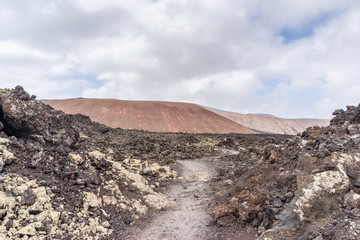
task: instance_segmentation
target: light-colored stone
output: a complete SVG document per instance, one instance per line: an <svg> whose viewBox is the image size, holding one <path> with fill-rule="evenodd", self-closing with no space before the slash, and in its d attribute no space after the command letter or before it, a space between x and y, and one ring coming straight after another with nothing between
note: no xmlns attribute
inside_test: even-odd
<svg viewBox="0 0 360 240"><path fill-rule="evenodd" d="M167 207L176 205L175 204L175 202L171 200L166 196L162 194L154 192L155 193L149 194L144 196L144 202L150 207L158 210Z"/></svg>
<svg viewBox="0 0 360 240"><path fill-rule="evenodd" d="M103 196L103 203L107 205L116 205L117 203L117 201L115 197L113 196Z"/></svg>
<svg viewBox="0 0 360 240"><path fill-rule="evenodd" d="M345 153L338 153L336 152L331 154L331 158L336 162L352 167L351 166L354 164L360 163L360 153L355 153L350 155Z"/></svg>
<svg viewBox="0 0 360 240"><path fill-rule="evenodd" d="M60 214L61 216L60 212L54 211L50 211L49 213L49 217L50 217L53 223L53 224L58 225L60 218Z"/></svg>
<svg viewBox="0 0 360 240"><path fill-rule="evenodd" d="M146 160L142 166L141 173L145 175L150 175L155 176L160 179L164 179L173 178L175 179L177 175L175 171L173 170L168 166L162 166L157 163L154 163L150 164Z"/></svg>
<svg viewBox="0 0 360 240"><path fill-rule="evenodd" d="M142 161L138 159L127 158L123 160L123 163L126 168L135 172L135 173L139 173L142 169Z"/></svg>
<svg viewBox="0 0 360 240"><path fill-rule="evenodd" d="M84 205L84 209L87 211L89 207L96 208L96 207L100 207L102 204L102 203L101 199L97 197L94 193L90 192L86 192L85 194Z"/></svg>
<svg viewBox="0 0 360 240"><path fill-rule="evenodd" d="M88 153L90 157L91 157L97 160L106 159L106 154L99 152L101 151L96 150Z"/></svg>
<svg viewBox="0 0 360 240"><path fill-rule="evenodd" d="M3 168L6 164L10 164L15 158L14 154L8 151L5 145L0 145L0 172L2 172Z"/></svg>
<svg viewBox="0 0 360 240"><path fill-rule="evenodd" d="M355 192L350 192L346 194L344 198L344 202L345 206L350 206L352 208L360 208L360 194L354 193Z"/></svg>
<svg viewBox="0 0 360 240"><path fill-rule="evenodd" d="M331 198L335 194L341 194L347 191L350 183L347 175L342 164L338 163L337 167L340 171L327 171L319 173L313 175L313 180L304 188L301 191L300 197L296 201L295 203L298 208L296 211L299 215L300 219L303 220L308 215L313 213L313 207L315 202L321 198L325 197Z"/></svg>
<svg viewBox="0 0 360 240"><path fill-rule="evenodd" d="M148 211L148 208L144 205L141 204L140 201L135 200L132 205L131 209L137 210L135 211L141 215L146 215Z"/></svg>
<svg viewBox="0 0 360 240"><path fill-rule="evenodd" d="M73 153L70 153L69 156L76 165L80 165L83 164L84 160L81 156L81 155Z"/></svg>
<svg viewBox="0 0 360 240"><path fill-rule="evenodd" d="M4 138L0 138L0 144L2 145L6 145L7 146L11 141L8 139Z"/></svg>
<svg viewBox="0 0 360 240"><path fill-rule="evenodd" d="M36 231L35 227L31 224L29 225L28 225L22 228L18 231L18 234L25 235L34 236L36 235Z"/></svg>
<svg viewBox="0 0 360 240"><path fill-rule="evenodd" d="M357 134L359 132L359 128L358 125L354 124L353 124L349 126L348 125L347 129L351 135Z"/></svg>

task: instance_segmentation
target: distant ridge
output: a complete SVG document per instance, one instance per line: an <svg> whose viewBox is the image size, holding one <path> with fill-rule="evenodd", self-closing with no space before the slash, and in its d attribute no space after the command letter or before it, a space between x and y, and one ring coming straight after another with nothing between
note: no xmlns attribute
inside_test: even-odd
<svg viewBox="0 0 360 240"><path fill-rule="evenodd" d="M112 127L119 127L125 129L136 129L157 132L177 132L200 133L230 133L255 134L258 133L248 128L225 117L197 105L189 103L166 102L156 101L130 101L110 99L95 99L78 98L74 99L54 100L41 100L56 109L64 111L65 113L76 114L78 113L89 116L92 120L106 125Z"/></svg>
<svg viewBox="0 0 360 240"><path fill-rule="evenodd" d="M302 118L300 119L289 119L281 118L268 114L244 114L232 112L225 111L208 107L204 107L213 112L223 116L258 132L263 133L287 134L291 135L295 135L300 132L311 126L325 126L329 125L330 121L329 119Z"/></svg>

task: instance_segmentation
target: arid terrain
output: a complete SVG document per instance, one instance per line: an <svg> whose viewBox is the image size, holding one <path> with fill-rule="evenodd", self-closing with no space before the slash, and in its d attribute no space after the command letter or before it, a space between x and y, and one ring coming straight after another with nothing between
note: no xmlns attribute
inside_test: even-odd
<svg viewBox="0 0 360 240"><path fill-rule="evenodd" d="M245 114L229 112L188 103L165 102L143 101L129 101L110 99L90 99L79 98L75 99L53 100L41 100L57 109L70 114L83 114L90 117L91 120L104 124L111 127L119 127L125 129L133 129L157 132L212 133L236 133L253 134L257 132L261 133L280 134L295 135L303 131L310 126L325 126L329 124L330 119L290 119L278 118L270 115L254 114Z"/></svg>
<svg viewBox="0 0 360 240"><path fill-rule="evenodd" d="M280 239L359 239L360 201L360 106L348 106L346 110L336 110L329 126L308 128L297 136L261 134L217 134L161 133L113 128L91 121L89 117L78 114L70 116L30 96L21 86L12 89L0 89L0 239L212 239L257 239L261 240Z"/></svg>
<svg viewBox="0 0 360 240"><path fill-rule="evenodd" d="M301 118L302 119L291 119L279 118L271 115L259 114L244 114L225 111L220 110L212 108L205 108L211 111L234 121L251 129L261 132L267 133L282 134L295 135L303 131L307 128L313 126L327 126L331 120L329 119Z"/></svg>
<svg viewBox="0 0 360 240"><path fill-rule="evenodd" d="M196 133L232 133L255 134L256 132L245 127L226 118L194 104L186 103L166 102L144 101L129 101L110 99L89 99L80 98L76 99L56 100L42 100L56 109L64 111L65 113L74 114L80 113L90 117L94 121L104 124L111 127L119 127L125 129L133 129L157 132L173 132Z"/></svg>

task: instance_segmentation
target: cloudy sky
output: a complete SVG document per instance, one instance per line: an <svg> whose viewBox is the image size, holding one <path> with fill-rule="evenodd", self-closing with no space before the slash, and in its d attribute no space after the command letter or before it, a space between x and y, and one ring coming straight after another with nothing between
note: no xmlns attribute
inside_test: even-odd
<svg viewBox="0 0 360 240"><path fill-rule="evenodd" d="M20 85L39 98L67 98L72 97L113 98L135 100L159 100L192 102L221 109L246 113L269 113L282 117L330 117L334 108L343 108L347 105L357 105L360 101L360 2L356 0L304 0L300 1L278 0L115 0L1 0L0 8L0 87L12 87Z"/></svg>

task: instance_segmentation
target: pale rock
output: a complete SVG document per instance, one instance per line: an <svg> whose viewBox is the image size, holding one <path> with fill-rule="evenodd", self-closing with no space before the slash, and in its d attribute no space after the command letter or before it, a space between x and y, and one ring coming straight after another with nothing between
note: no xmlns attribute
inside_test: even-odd
<svg viewBox="0 0 360 240"><path fill-rule="evenodd" d="M29 180L31 181L26 181L25 185L28 187L35 188L37 187L36 180Z"/></svg>
<svg viewBox="0 0 360 240"><path fill-rule="evenodd" d="M6 164L10 164L15 158L14 154L8 151L5 145L0 145L0 172L2 172L4 167Z"/></svg>
<svg viewBox="0 0 360 240"><path fill-rule="evenodd" d="M348 132L352 135L357 134L359 130L358 125L353 124L347 127Z"/></svg>
<svg viewBox="0 0 360 240"><path fill-rule="evenodd" d="M76 165L80 165L83 164L84 160L81 155L73 153L70 153L69 156Z"/></svg>
<svg viewBox="0 0 360 240"><path fill-rule="evenodd" d="M31 224L29 225L28 225L20 229L17 233L21 235L27 235L32 236L36 235L36 231L35 227Z"/></svg>
<svg viewBox="0 0 360 240"><path fill-rule="evenodd" d="M144 175L150 175L155 176L160 179L174 178L175 179L177 174L175 174L177 173L168 166L162 166L157 163L155 163L149 164L146 160L142 166L142 168L141 173Z"/></svg>
<svg viewBox="0 0 360 240"><path fill-rule="evenodd" d="M135 173L139 173L140 172L142 168L142 164L141 160L137 159L135 159L127 158L123 160L123 162L126 168L135 172Z"/></svg>
<svg viewBox="0 0 360 240"><path fill-rule="evenodd" d="M103 203L107 205L116 205L117 203L117 201L115 197L113 196L103 196Z"/></svg>
<svg viewBox="0 0 360 240"><path fill-rule="evenodd" d="M107 221L106 221L102 223L102 226L106 227L104 228L109 228L110 227L110 223Z"/></svg>
<svg viewBox="0 0 360 240"><path fill-rule="evenodd" d="M106 159L106 154L99 152L101 151L96 150L88 153L90 157L95 158L93 159L99 160Z"/></svg>
<svg viewBox="0 0 360 240"><path fill-rule="evenodd" d="M84 207L85 211L87 211L89 207L95 208L97 207L101 207L102 203L100 198L98 198L95 194L90 192L86 192L85 195L84 203Z"/></svg>
<svg viewBox="0 0 360 240"><path fill-rule="evenodd" d="M302 220L313 215L314 211L322 211L326 212L328 210L326 204L321 204L322 209L313 210L313 206L319 205L314 203L320 199L332 199L334 195L342 194L348 190L350 182L342 164L338 163L337 167L340 171L327 171L319 173L313 175L313 179L307 186L302 189L295 203L298 209L294 210L299 214L300 219Z"/></svg>
<svg viewBox="0 0 360 240"><path fill-rule="evenodd" d="M119 206L118 207L123 210L126 211L128 210L128 207L125 205L127 204L121 203L117 205Z"/></svg>
<svg viewBox="0 0 360 240"><path fill-rule="evenodd" d="M56 211L50 211L49 214L50 219L52 220L53 224L58 225L60 218L61 213Z"/></svg>
<svg viewBox="0 0 360 240"><path fill-rule="evenodd" d="M345 153L338 153L336 152L331 154L331 158L337 162L348 166L352 166L352 165L360 163L360 153L355 153L350 155Z"/></svg>
<svg viewBox="0 0 360 240"><path fill-rule="evenodd" d="M114 150L111 148L107 148L106 153L112 155L110 154L114 154Z"/></svg>
<svg viewBox="0 0 360 240"><path fill-rule="evenodd" d="M103 235L107 235L108 233L108 229L107 229L104 227L100 225L97 225L96 230L96 232L98 232Z"/></svg>
<svg viewBox="0 0 360 240"><path fill-rule="evenodd" d="M350 192L346 194L344 198L344 202L345 206L350 206L352 208L360 208L360 194L354 193L355 192Z"/></svg>
<svg viewBox="0 0 360 240"><path fill-rule="evenodd" d="M4 234L0 234L0 240L8 240L8 237Z"/></svg>
<svg viewBox="0 0 360 240"><path fill-rule="evenodd" d="M11 141L9 139L3 138L1 136L0 140L0 144L3 145L4 145L8 146Z"/></svg>
<svg viewBox="0 0 360 240"><path fill-rule="evenodd" d="M141 215L146 215L148 211L148 208L144 205L143 205L139 202L141 201L135 200L132 206L132 209L135 209L137 213L138 212Z"/></svg>
<svg viewBox="0 0 360 240"><path fill-rule="evenodd" d="M26 184L22 184L22 185L14 187L12 190L13 195L16 196L21 196L24 192L24 191L28 189L28 186Z"/></svg>
<svg viewBox="0 0 360 240"><path fill-rule="evenodd" d="M225 186L229 186L233 184L232 180L229 179L225 181Z"/></svg>
<svg viewBox="0 0 360 240"><path fill-rule="evenodd" d="M47 193L46 189L43 185L42 187L38 187L33 189L33 192L36 196L39 201L50 201L50 197Z"/></svg>
<svg viewBox="0 0 360 240"><path fill-rule="evenodd" d="M154 192L155 193L149 194L144 196L144 202L150 207L158 210L167 207L176 205L175 204L175 202L170 200L168 197L163 194Z"/></svg>

